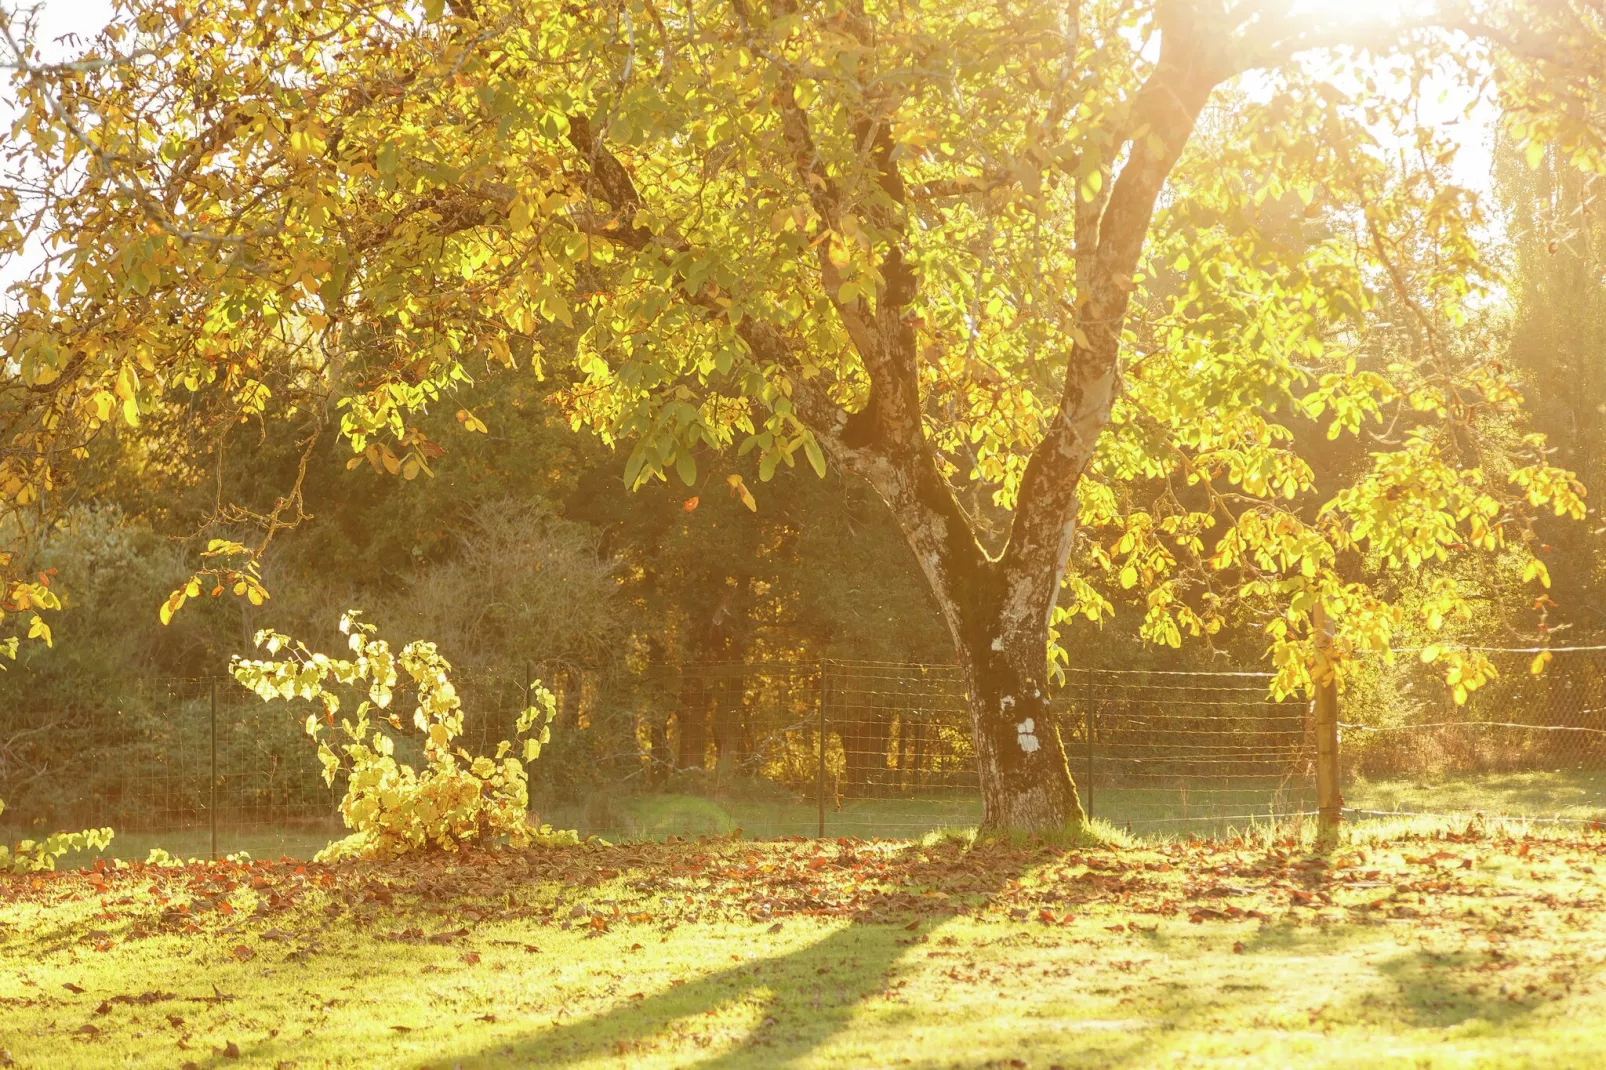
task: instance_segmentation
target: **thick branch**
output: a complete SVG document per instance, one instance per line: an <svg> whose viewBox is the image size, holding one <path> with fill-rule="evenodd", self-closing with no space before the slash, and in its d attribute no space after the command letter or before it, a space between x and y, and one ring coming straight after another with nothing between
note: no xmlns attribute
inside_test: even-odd
<svg viewBox="0 0 1606 1070"><path fill-rule="evenodd" d="M1192 133L1194 124L1212 89L1231 72L1221 47L1225 38L1194 22L1187 11L1172 7L1162 28L1162 57L1138 96L1134 129L1147 129L1145 136L1132 142L1127 163L1115 181L1100 219L1081 221L1079 238L1097 239L1090 252L1078 247L1079 321L1083 339L1075 343L1068 361L1061 401L1053 424L1033 452L1024 474L1009 542L1000 564L1009 593L1003 610L1006 628L1037 628L1052 609L1069 550L1074 520L1076 487L1108 419L1115 392L1120 342L1136 271L1159 194Z"/></svg>

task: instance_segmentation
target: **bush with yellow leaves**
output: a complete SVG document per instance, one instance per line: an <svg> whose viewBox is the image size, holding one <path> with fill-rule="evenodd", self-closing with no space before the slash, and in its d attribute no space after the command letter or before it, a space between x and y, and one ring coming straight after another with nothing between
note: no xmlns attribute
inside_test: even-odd
<svg viewBox="0 0 1606 1070"><path fill-rule="evenodd" d="M58 859L68 853L81 850L102 850L110 844L114 834L110 827L73 832L54 832L41 839L25 839L15 844L0 843L0 873L28 873L54 870ZM6 809L4 802L0 801L0 814Z"/></svg>
<svg viewBox="0 0 1606 1070"><path fill-rule="evenodd" d="M339 630L349 636L350 659L316 653L287 636L264 629L254 639L271 657L259 661L235 657L230 670L235 679L267 701L305 699L323 707L306 718L305 731L316 741L327 784L345 770L349 782L339 810L352 835L331 844L317 855L320 862L348 858L384 859L433 850L454 851L465 845L489 846L502 841L516 847L577 843L576 835L529 823L526 763L534 760L549 737L556 704L547 688L534 682L515 727L520 746L501 740L494 756L474 756L455 742L464 730L462 705L450 678L451 666L431 642L413 641L396 653L355 610L343 615ZM390 708L401 672L416 685L417 703L411 723L423 737L423 771L396 761L393 733L405 730L400 716ZM340 700L332 688L343 686L366 692L351 718L339 718Z"/></svg>

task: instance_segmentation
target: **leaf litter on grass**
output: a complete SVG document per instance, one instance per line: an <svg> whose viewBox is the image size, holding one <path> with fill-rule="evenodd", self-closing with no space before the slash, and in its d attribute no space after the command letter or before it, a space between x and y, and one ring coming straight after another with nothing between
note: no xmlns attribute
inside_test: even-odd
<svg viewBox="0 0 1606 1070"><path fill-rule="evenodd" d="M294 1060L345 1035L351 1065L394 1058L491 1058L543 1034L566 1066L621 1055L672 1065L709 1045L804 1046L811 1059L854 1064L853 1027L803 1022L764 991L806 971L811 985L835 984L858 1005L915 1022L971 1000L1014 1000L1040 1011L1075 993L1088 1009L1052 1027L1020 1013L1039 1047L1082 1036L1094 1052L1204 1013L1199 1040L1248 1028L1262 1047L1317 1028L1399 1028L1494 1019L1599 990L1601 962L1586 950L1601 932L1606 839L1596 832L1526 837L1473 824L1311 852L1299 839L1237 839L1081 848L843 840L754 843L728 839L435 856L395 863L224 862L173 867L100 863L91 870L0 879L0 952L13 979L0 984L0 1002L14 1017L9 1055L30 1065L85 1065L86 1045L149 1053L150 1066L188 1051L227 1052L252 1065ZM1361 1001L1262 1010L1229 1029L1195 1007L1189 991L1213 946L1229 965L1315 946L1340 955L1347 941L1411 952L1376 966L1396 992L1387 1014ZM450 1023L407 1001L420 986L462 1006ZM1266 981L1246 977L1219 986L1281 1002ZM683 1002L712 1022L737 1022L724 1035L675 1017ZM299 1037L275 1027L295 1001L308 1008ZM979 1060L1003 1050L1010 1038L965 1037ZM174 966L161 988L142 987L153 961ZM191 1021L165 1009L182 1000ZM335 996L325 977L345 980Z"/></svg>

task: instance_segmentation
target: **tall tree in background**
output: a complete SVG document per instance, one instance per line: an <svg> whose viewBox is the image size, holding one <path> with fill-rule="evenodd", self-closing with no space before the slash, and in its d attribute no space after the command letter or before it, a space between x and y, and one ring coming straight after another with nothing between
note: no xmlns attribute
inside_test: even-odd
<svg viewBox="0 0 1606 1070"><path fill-rule="evenodd" d="M1476 197L1446 179L1455 144L1416 118L1416 93L1445 79L1495 94L1529 141L1553 143L1574 167L1601 168L1597 101L1606 30L1590 0L1429 4L1385 24L1361 25L1324 6L1261 1L818 3L488 0L412 3L127 2L124 17L75 63L43 64L15 17L4 21L20 108L2 241L47 233L47 256L0 327L0 497L14 520L47 502L97 435L129 435L160 410L227 429L271 416L296 422L309 453L334 418L361 463L412 479L440 453L420 422L460 384L493 368L571 363L581 375L562 400L575 422L630 444L627 483L673 474L693 485L699 448L755 455L761 480L800 457L864 477L890 506L928 582L968 681L987 826L1038 831L1080 823L1083 813L1047 708L1056 614L1101 615L1106 604L1068 564L1074 555L1148 591L1144 635L1163 643L1220 627L1224 605L1254 599L1280 607L1269 631L1285 688L1333 669L1303 646L1317 601L1342 622L1341 648L1386 647L1400 611L1333 568L1337 553L1360 548L1381 567L1432 564L1465 547L1518 555L1528 578L1545 579L1527 541L1536 509L1582 515L1581 488L1532 441L1493 469L1465 455L1460 427L1513 410L1518 397L1494 359L1452 360L1446 336L1484 280ZM1396 430L1355 484L1322 501L1282 419L1321 419L1338 435L1388 414ZM1420 344L1411 358L1363 373L1352 350L1379 289L1410 313ZM249 565L216 563L168 605L210 587L263 597ZM1297 202L1307 215L1307 241L1280 242L1262 219ZM268 537L302 513L300 477L259 519ZM544 345L543 323L572 327L573 345ZM1466 610L1452 584L1429 612ZM1124 488L1163 485L1145 506Z"/></svg>
<svg viewBox="0 0 1606 1070"><path fill-rule="evenodd" d="M1509 355L1523 377L1534 425L1556 446L1557 462L1576 471L1585 485L1598 485L1606 460L1606 177L1573 167L1565 152L1535 143L1531 152L1508 142L1497 157L1497 182L1509 216L1508 228L1514 262L1511 287L1515 303ZM1606 606L1601 597L1604 576L1595 552L1601 533L1594 527L1557 524L1544 529L1544 536L1555 544L1554 576L1573 595L1558 609L1556 622L1596 635L1606 630Z"/></svg>

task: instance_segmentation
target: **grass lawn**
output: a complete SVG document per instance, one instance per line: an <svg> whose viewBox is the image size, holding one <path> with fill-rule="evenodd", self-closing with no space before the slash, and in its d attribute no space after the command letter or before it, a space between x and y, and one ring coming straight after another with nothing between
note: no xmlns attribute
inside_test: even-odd
<svg viewBox="0 0 1606 1070"><path fill-rule="evenodd" d="M1568 770L1564 771L1469 775L1454 778L1354 781L1344 786L1345 803L1360 810L1414 813L1512 815L1606 822L1606 771ZM749 837L815 836L819 823L816 803L806 800L759 802L722 800L686 795L642 795L611 800L601 818L580 807L561 808L543 816L543 820L614 840L662 839L665 835L725 835L739 828ZM1238 778L1216 787L1196 784L1186 795L1174 787L1098 787L1091 796L1094 816L1143 836L1212 836L1271 820L1271 815L1315 808L1313 786L1302 793L1272 779L1259 783ZM973 792L947 796L852 800L827 808L825 824L827 836L920 836L936 829L975 826L981 820L981 803Z"/></svg>
<svg viewBox="0 0 1606 1070"><path fill-rule="evenodd" d="M378 865L216 864L160 869L140 864L0 879L0 1065L35 1067L709 1067L1598 1066L1606 1040L1606 836L1600 832L1418 822L1356 827L1326 856L1292 835L1209 841L1071 848L976 846L945 840L752 843L730 839L496 854Z"/></svg>
<svg viewBox="0 0 1606 1070"><path fill-rule="evenodd" d="M1361 823L1389 813L1517 815L1606 823L1606 771L1567 771L1477 775L1435 780L1354 781L1344 786L1345 803L1365 813L1354 816ZM554 808L539 815L542 821L620 843L680 837L727 836L740 829L745 838L813 837L818 829L817 803L793 798L767 801L716 799L694 795L656 794L611 798L600 814L579 805ZM1100 788L1093 794L1094 815L1118 828L1149 839L1221 836L1271 823L1273 814L1314 808L1314 799L1287 793L1275 780L1259 784L1236 781L1223 788L1195 789L1186 796L1167 788ZM937 830L977 826L981 817L980 801L973 793L928 797L850 800L826 809L827 836L917 838ZM267 824L220 828L218 857L244 852L257 859L308 858L345 831L333 817L325 823ZM106 852L69 854L62 867L89 865L98 857L143 861L156 846L179 858L208 858L211 850L209 829L201 826L181 830L143 831L120 829ZM34 833L0 825L0 839L11 843Z"/></svg>
<svg viewBox="0 0 1606 1070"><path fill-rule="evenodd" d="M1344 786L1346 804L1364 812L1353 817L1363 823L1385 814L1525 815L1537 818L1606 823L1606 771L1569 771L1478 775L1435 780L1354 781ZM612 797L601 813L574 804L542 812L540 820L620 843L680 837L727 836L739 830L747 838L813 837L818 827L817 803L793 798L765 801L717 799L694 795L660 794ZM1115 827L1149 839L1222 836L1272 823L1272 815L1315 808L1313 798L1288 793L1276 780L1258 784L1234 781L1226 787L1193 790L1187 797L1169 788L1098 788L1093 797L1094 815ZM927 797L849 800L826 810L826 836L918 838L937 830L974 827L981 819L980 800L972 793ZM255 859L308 858L345 832L335 817L325 822L225 826L219 829L218 857L245 852ZM92 864L97 857L144 861L157 846L176 858L208 858L211 852L210 831L199 826L180 830L146 831L119 829L106 852L69 854L60 864L65 868ZM0 841L13 842L35 833L20 828L0 826Z"/></svg>

